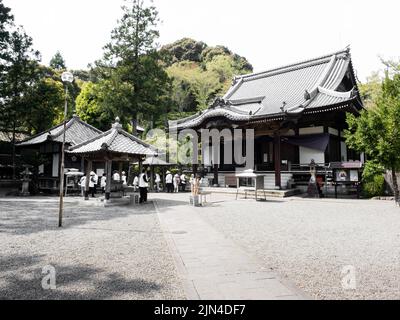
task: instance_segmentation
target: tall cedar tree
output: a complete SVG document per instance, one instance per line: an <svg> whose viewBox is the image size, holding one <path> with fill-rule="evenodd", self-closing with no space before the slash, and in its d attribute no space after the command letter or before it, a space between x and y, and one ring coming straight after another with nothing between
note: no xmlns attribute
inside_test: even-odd
<svg viewBox="0 0 400 320"><path fill-rule="evenodd" d="M57 51L55 55L51 58L50 63L49 62L50 67L56 70L65 70L66 68L66 63L64 59L59 51Z"/></svg>
<svg viewBox="0 0 400 320"><path fill-rule="evenodd" d="M111 42L105 46L104 60L96 62L97 67L101 70L101 77L105 80L111 80L114 85L114 89L123 88L126 103L122 106L120 104L106 106L114 109L112 113L118 113L124 123L132 122L133 128L135 128L138 115L142 114L149 120L153 120L153 116L158 116L165 113L164 109L168 95L169 78L159 62L156 40L159 36L157 25L159 21L157 9L153 6L146 7L143 0L127 0L126 5L122 7L123 11L123 16L118 25L111 33ZM131 90L125 90L130 86ZM111 99L106 99L109 103Z"/></svg>

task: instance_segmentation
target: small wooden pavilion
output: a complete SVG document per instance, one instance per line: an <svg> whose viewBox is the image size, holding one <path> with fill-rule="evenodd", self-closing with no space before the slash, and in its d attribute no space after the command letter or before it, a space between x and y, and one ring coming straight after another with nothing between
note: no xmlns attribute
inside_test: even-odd
<svg viewBox="0 0 400 320"><path fill-rule="evenodd" d="M112 170L112 163L118 161L121 169L123 162L142 162L144 156L152 156L157 155L156 148L144 142L137 137L123 130L118 117L117 118L111 129L93 138L72 147L67 151L70 154L78 155L87 160L86 173L85 199L88 199L89 181L93 162L101 162L105 163L106 182L105 199L109 201L111 192Z"/></svg>
<svg viewBox="0 0 400 320"><path fill-rule="evenodd" d="M57 192L59 189L61 161L61 147L63 138L64 128L63 123L62 123L45 131L24 140L16 145L22 154L32 154L40 155L43 160L43 164L39 166L38 170L39 176L38 181L40 190L50 192ZM71 119L67 120L65 131L66 147L72 147L82 143L88 139L92 139L100 135L103 132L81 120L78 116L74 115ZM84 172L84 161L79 156L72 154L66 154L65 161L65 168L72 168Z"/></svg>

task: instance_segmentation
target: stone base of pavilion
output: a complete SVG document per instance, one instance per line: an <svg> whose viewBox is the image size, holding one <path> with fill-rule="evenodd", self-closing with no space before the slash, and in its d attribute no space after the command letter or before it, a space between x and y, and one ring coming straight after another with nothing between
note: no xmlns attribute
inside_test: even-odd
<svg viewBox="0 0 400 320"><path fill-rule="evenodd" d="M107 200L103 198L102 201L105 207L118 206L125 206L134 205L133 203L132 205L131 198L128 196L124 196L126 197L118 198L111 198Z"/></svg>
<svg viewBox="0 0 400 320"><path fill-rule="evenodd" d="M83 197L79 197L77 201L82 204L84 205L95 206L102 206L106 207L117 206L129 206L133 207L138 206L138 204L133 202L131 197L129 194L128 196L120 197L113 197L108 200L106 200L104 196L102 197L98 197L94 198L90 197L87 201Z"/></svg>

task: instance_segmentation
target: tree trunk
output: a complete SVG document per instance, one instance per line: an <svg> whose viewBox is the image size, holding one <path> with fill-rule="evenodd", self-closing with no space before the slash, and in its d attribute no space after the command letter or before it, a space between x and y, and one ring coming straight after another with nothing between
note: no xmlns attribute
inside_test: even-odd
<svg viewBox="0 0 400 320"><path fill-rule="evenodd" d="M136 136L138 135L137 130L137 116L138 115L134 114L132 119L131 121L132 129L132 133L135 137Z"/></svg>
<svg viewBox="0 0 400 320"><path fill-rule="evenodd" d="M392 166L391 171L392 169L392 174L393 188L394 196L396 204L399 205L399 190L397 181L396 170L395 166Z"/></svg>
<svg viewBox="0 0 400 320"><path fill-rule="evenodd" d="M16 179L16 146L15 148L16 140L16 122L14 118L13 124L12 141L12 178L14 182Z"/></svg>

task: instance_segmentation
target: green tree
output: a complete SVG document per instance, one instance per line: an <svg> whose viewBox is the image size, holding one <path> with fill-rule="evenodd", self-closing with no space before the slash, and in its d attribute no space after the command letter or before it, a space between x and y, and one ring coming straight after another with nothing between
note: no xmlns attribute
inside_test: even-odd
<svg viewBox="0 0 400 320"><path fill-rule="evenodd" d="M89 82L84 84L80 93L76 100L76 113L85 121L102 130L108 130L115 117L118 116L121 118L121 122L127 125L130 119L127 115L129 115L128 111L125 109L129 102L127 97L129 97L132 91L132 87L129 83L120 81L120 79L112 79L102 80L97 83Z"/></svg>
<svg viewBox="0 0 400 320"><path fill-rule="evenodd" d="M392 68L393 73L391 76L387 73L382 85L381 92L374 102L374 106L367 110L362 111L359 117L349 114L347 117L348 129L346 132L346 141L349 147L361 152L365 152L368 158L366 165L365 173L371 176L373 172L380 172L384 169L388 169L392 171L392 175L394 188L395 202L399 203L399 189L397 184L396 173L400 168L400 73Z"/></svg>
<svg viewBox="0 0 400 320"><path fill-rule="evenodd" d="M100 129L106 129L106 126L103 127L104 116L102 111L100 108L101 104L100 99L100 94L99 85L91 82L83 83L82 89L80 93L76 99L76 111L78 116L83 120L87 122ZM106 119L111 122L112 117Z"/></svg>
<svg viewBox="0 0 400 320"><path fill-rule="evenodd" d="M221 87L220 94L224 94L231 86L232 80L235 75L248 73L252 71L252 68L248 69L247 67L243 67L243 64L239 62L241 60L235 60L234 55L214 55L212 59L208 61L205 65L207 71L212 72L218 75L219 81L222 85Z"/></svg>
<svg viewBox="0 0 400 320"><path fill-rule="evenodd" d="M68 110L67 117L70 117L75 111L76 106L75 105L76 98L79 94L84 81L76 77L72 83L64 84L61 79L61 76L64 70L60 69L54 69L51 67L39 65L37 69L37 79L32 82L31 89L24 100L28 110L36 108L33 112L40 114L48 112L48 117L46 118L51 122L45 121L40 124L40 118L33 117L33 119L37 119L38 123L32 122L32 118L27 121L29 125L27 125L28 131L33 133L37 132L37 128L42 128L46 123L49 126L58 124L62 122L64 117L64 95L65 85L68 85ZM53 119L50 121L50 116Z"/></svg>
<svg viewBox="0 0 400 320"><path fill-rule="evenodd" d="M29 114L26 115L24 123L26 130L34 134L47 130L50 127L61 122L63 118L64 92L62 81L55 80L49 77L41 77L37 82L33 84L31 88L28 90L24 100L24 104L29 107Z"/></svg>
<svg viewBox="0 0 400 320"><path fill-rule="evenodd" d="M10 12L12 12L10 8L4 6L3 1L4 0L0 0L0 61L1 61L7 58L5 55L7 52L7 45L9 41L10 35L9 27L13 25L13 17ZM1 67L1 62L0 65Z"/></svg>
<svg viewBox="0 0 400 320"><path fill-rule="evenodd" d="M213 71L199 72L198 69L195 69L193 74L192 83L191 81L192 86L198 105L198 110L203 110L207 108L209 103L216 95L222 89L222 85L218 79L218 75Z"/></svg>
<svg viewBox="0 0 400 320"><path fill-rule="evenodd" d="M66 64L64 59L59 51L57 51L55 55L51 58L50 63L49 62L50 67L56 70L65 70L66 68Z"/></svg>
<svg viewBox="0 0 400 320"><path fill-rule="evenodd" d="M239 71L243 74L248 73L253 71L252 65L248 62L246 58L234 53L226 47L218 45L220 46L208 47L202 52L202 56L201 60L204 65L208 63L218 56L227 56L231 58L232 62L233 68Z"/></svg>
<svg viewBox="0 0 400 320"><path fill-rule="evenodd" d="M118 111L124 124L127 128L129 121L136 122L139 114L150 119L166 114L166 108L168 101L169 78L159 61L160 56L156 50L157 46L155 42L159 35L157 25L159 20L156 8L152 6L146 7L143 0L131 0L123 7L123 16L118 25L111 33L111 42L105 46L105 52L102 60L96 62L96 71L98 78L107 89L110 94L105 93L102 100L113 112ZM119 95L119 100L114 98Z"/></svg>
<svg viewBox="0 0 400 320"><path fill-rule="evenodd" d="M189 111L181 107L180 103L189 97L189 93L193 95L196 101L196 111L205 109L212 98L218 93L222 86L219 80L218 74L213 71L202 70L202 68L195 62L184 61L179 63L174 64L167 69L167 72L173 80L173 88L178 91L173 92L175 101L178 105L178 111Z"/></svg>
<svg viewBox="0 0 400 320"><path fill-rule="evenodd" d="M192 113L205 109L208 105L215 97L223 95L231 85L231 81L234 75L243 74L252 72L252 66L245 58L233 53L227 48L223 46L209 47L203 42L196 41L188 38L184 38L173 43L163 46L160 51L165 66L168 74L172 80L171 97L172 103L171 110L173 115L185 113Z"/></svg>
<svg viewBox="0 0 400 320"><path fill-rule="evenodd" d="M373 72L368 78L367 76L367 81L364 83L360 83L359 86L360 95L363 101L365 108L369 109L375 106L375 102L382 93L382 78L379 74L379 72Z"/></svg>
<svg viewBox="0 0 400 320"><path fill-rule="evenodd" d="M11 51L10 49L11 33L10 29L13 25L13 17L10 12L11 12L10 8L4 6L3 2L4 1L0 0L0 91L3 95L5 91L7 72L7 68L11 60ZM0 108L4 108L5 100L0 98ZM0 118L0 127L5 127L4 119Z"/></svg>
<svg viewBox="0 0 400 320"><path fill-rule="evenodd" d="M3 126L12 132L13 150L13 177L15 178L15 137L17 129L23 128L24 121L29 114L29 108L25 103L25 98L30 89L32 84L38 77L37 68L40 57L39 52L32 49L32 39L25 32L22 27L18 27L10 33L4 54L6 58L2 62L2 78L0 86L0 97L3 97L0 101L0 113L3 119Z"/></svg>
<svg viewBox="0 0 400 320"><path fill-rule="evenodd" d="M32 39L25 32L22 27L16 27L13 23L13 18L10 13L10 9L5 7L0 0L0 48L0 89L0 106L1 110L0 125L1 127L11 131L20 130L35 133L46 129L53 124L55 119L62 108L64 96L62 90L61 71L39 65L40 57L40 53L32 48Z"/></svg>
<svg viewBox="0 0 400 320"><path fill-rule="evenodd" d="M208 47L204 42L198 41L188 38L183 38L171 44L168 44L162 47L160 51L163 57L164 62L169 66L175 63L185 61L202 62L202 52Z"/></svg>

